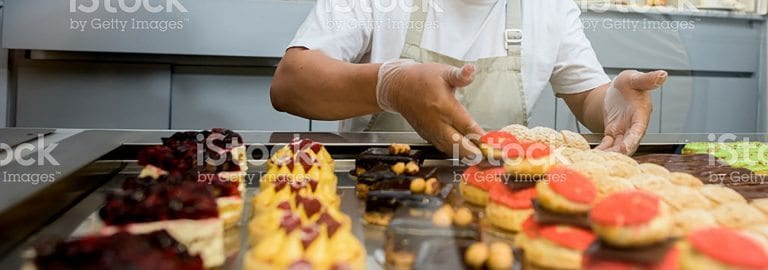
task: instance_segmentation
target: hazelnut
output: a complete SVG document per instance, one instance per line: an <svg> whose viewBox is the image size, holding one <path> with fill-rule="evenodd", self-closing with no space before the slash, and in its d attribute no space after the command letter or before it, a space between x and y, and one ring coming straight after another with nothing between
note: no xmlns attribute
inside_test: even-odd
<svg viewBox="0 0 768 270"><path fill-rule="evenodd" d="M453 221L455 225L460 226L466 226L472 223L473 219L473 215L470 209L466 207L461 207L455 211L455 213L453 217Z"/></svg>
<svg viewBox="0 0 768 270"><path fill-rule="evenodd" d="M411 150L410 145L406 144L391 144L389 147L389 153L392 155L409 155Z"/></svg>
<svg viewBox="0 0 768 270"><path fill-rule="evenodd" d="M432 218L432 220L433 224L439 227L450 227L452 223L453 217L453 210L449 205L446 209L446 207L442 207L433 213Z"/></svg>
<svg viewBox="0 0 768 270"><path fill-rule="evenodd" d="M401 173L402 175L405 170L405 164L401 162L399 162L391 166L391 170L396 174L400 175Z"/></svg>
<svg viewBox="0 0 768 270"><path fill-rule="evenodd" d="M414 175L418 173L420 169L417 163L413 161L409 161L405 166L405 173L408 175Z"/></svg>
<svg viewBox="0 0 768 270"><path fill-rule="evenodd" d="M357 167L355 171L355 173L358 177L359 176L365 173L366 171L366 169L359 167Z"/></svg>
<svg viewBox="0 0 768 270"><path fill-rule="evenodd" d="M481 268L489 256L489 250L487 245L481 242L474 243L465 251L464 258L465 263L472 268Z"/></svg>
<svg viewBox="0 0 768 270"><path fill-rule="evenodd" d="M490 245L490 249L488 261L488 268L493 269L510 269L512 266L514 260L511 247L507 244L502 242L495 242Z"/></svg>
<svg viewBox="0 0 768 270"><path fill-rule="evenodd" d="M422 178L416 178L411 181L410 186L410 191L415 194L421 193L425 193L424 192L426 188L426 181Z"/></svg>
<svg viewBox="0 0 768 270"><path fill-rule="evenodd" d="M365 184L357 184L356 187L357 197L361 199L362 199L366 198L369 191L369 186Z"/></svg>
<svg viewBox="0 0 768 270"><path fill-rule="evenodd" d="M441 189L441 186L439 182L436 178L431 178L426 181L426 185L424 193L428 195L438 195Z"/></svg>

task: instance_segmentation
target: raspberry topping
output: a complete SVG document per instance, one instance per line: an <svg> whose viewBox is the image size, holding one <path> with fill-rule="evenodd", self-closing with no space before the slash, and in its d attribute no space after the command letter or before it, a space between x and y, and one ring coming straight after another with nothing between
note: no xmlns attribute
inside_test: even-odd
<svg viewBox="0 0 768 270"><path fill-rule="evenodd" d="M555 193L559 194L569 200L577 203L588 204L592 203L596 198L597 194L597 190L592 181L582 174L576 171L563 166L558 166L551 169L547 172L547 178L549 186Z"/></svg>
<svg viewBox="0 0 768 270"><path fill-rule="evenodd" d="M533 239L538 237L539 235L539 230L542 225L539 225L535 220L534 216L530 215L523 223L522 225L522 229L523 233L525 233L527 237Z"/></svg>
<svg viewBox="0 0 768 270"><path fill-rule="evenodd" d="M146 189L126 190L117 190L107 194L106 205L98 212L101 218L107 225L125 225L136 223L183 219L205 219L218 217L218 209L212 192L205 186L190 182L183 182L177 185L162 183L158 183Z"/></svg>
<svg viewBox="0 0 768 270"><path fill-rule="evenodd" d="M591 220L601 225L615 226L640 225L648 223L659 214L660 201L658 197L650 193L642 191L625 191L611 194L598 202L592 209L590 213Z"/></svg>
<svg viewBox="0 0 768 270"><path fill-rule="evenodd" d="M320 216L317 222L317 224L325 224L327 229L328 235L330 237L332 237L340 227L341 223L335 220L331 215L326 212L325 212L320 215Z"/></svg>
<svg viewBox="0 0 768 270"><path fill-rule="evenodd" d="M514 209L527 209L531 208L531 200L536 197L536 192L535 188L529 188L521 190L513 191L505 186L499 186L498 188L494 188L489 191L489 198L492 202L503 205L503 206Z"/></svg>
<svg viewBox="0 0 768 270"><path fill-rule="evenodd" d="M477 166L469 166L464 172L462 176L463 180L468 184L481 189L487 191L501 183L501 177L506 173L503 167L495 167L488 169L481 169Z"/></svg>
<svg viewBox="0 0 768 270"><path fill-rule="evenodd" d="M312 270L313 268L310 262L306 260L300 260L291 264L287 269L290 270Z"/></svg>
<svg viewBox="0 0 768 270"><path fill-rule="evenodd" d="M511 145L506 148L506 157L511 158L518 158L523 157L527 158L538 159L546 157L551 154L551 150L550 146L544 143L538 142L525 142L515 145Z"/></svg>
<svg viewBox="0 0 768 270"><path fill-rule="evenodd" d="M281 220L280 227L284 229L285 231L289 233L296 229L300 227L301 223L301 222L300 218L296 215L292 213L286 213L282 218Z"/></svg>
<svg viewBox="0 0 768 270"><path fill-rule="evenodd" d="M594 234L588 230L580 228L560 225L541 227L539 230L539 234L546 239L564 247L581 251L586 250L592 242L596 239Z"/></svg>
<svg viewBox="0 0 768 270"><path fill-rule="evenodd" d="M734 230L726 228L708 228L695 231L688 235L688 240L694 249L711 258L731 266L747 269L768 269L768 255L763 247L751 239Z"/></svg>
<svg viewBox="0 0 768 270"><path fill-rule="evenodd" d="M479 140L480 142L489 146L496 149L504 149L506 146L519 143L518 139L513 135L509 133L501 131L491 131L483 135Z"/></svg>

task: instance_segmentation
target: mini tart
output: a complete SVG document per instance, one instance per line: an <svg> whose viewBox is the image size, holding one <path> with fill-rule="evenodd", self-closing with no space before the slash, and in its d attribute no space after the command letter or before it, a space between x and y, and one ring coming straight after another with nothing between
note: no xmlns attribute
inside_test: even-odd
<svg viewBox="0 0 768 270"><path fill-rule="evenodd" d="M499 161L505 158L503 154L506 149L520 143L516 137L509 133L501 131L491 131L479 138L480 145L480 149L484 157L490 160Z"/></svg>
<svg viewBox="0 0 768 270"><path fill-rule="evenodd" d="M535 268L562 269L580 269L582 262L582 254L595 239L595 235L591 232L580 228L559 225L543 226L537 225L531 218L523 223L523 233L519 234L518 239L524 251L525 259Z"/></svg>
<svg viewBox="0 0 768 270"><path fill-rule="evenodd" d="M522 224L533 212L531 204L531 200L536 197L536 190L532 188L516 191L512 191L505 187L501 187L490 190L489 201L486 207L486 213L489 223L499 228L509 231L517 232L521 230Z"/></svg>
<svg viewBox="0 0 768 270"><path fill-rule="evenodd" d="M752 239L745 235L735 230L724 228L708 228L695 231L689 234L685 241L680 245L681 251L680 269L686 270L711 269L768 269L768 254L765 249Z"/></svg>
<svg viewBox="0 0 768 270"><path fill-rule="evenodd" d="M549 145L539 142L524 142L512 147L511 146L505 154L504 163L504 167L507 173L525 176L542 176L553 166L557 163L556 159Z"/></svg>
<svg viewBox="0 0 768 270"><path fill-rule="evenodd" d="M244 263L244 269L287 269L298 261L305 261L314 269L329 269L337 265L344 265L352 269L365 269L365 251L361 243L350 233L338 233L330 237L322 231L313 239L308 240L302 231L295 231L289 234L281 233L273 234L249 250L245 256Z"/></svg>
<svg viewBox="0 0 768 270"><path fill-rule="evenodd" d="M586 213L590 208L597 196L597 191L593 182L584 175L572 169L562 166L558 166L551 169L547 174L547 181L537 182L536 189L538 196L538 200L542 207L554 212L568 214L577 214Z"/></svg>
<svg viewBox="0 0 768 270"><path fill-rule="evenodd" d="M676 247L672 247L667 253L663 260L657 264L651 265L640 264L622 261L610 260L601 260L584 255L582 269L587 270L675 270L679 269L680 250Z"/></svg>
<svg viewBox="0 0 768 270"><path fill-rule="evenodd" d="M590 217L593 231L604 241L616 247L638 247L660 242L667 239L671 232L671 219L666 205L656 196L650 193L641 191L627 191L611 194L596 203L590 212Z"/></svg>
<svg viewBox="0 0 768 270"><path fill-rule="evenodd" d="M498 167L487 169L482 169L477 166L469 166L464 172L462 176L462 180L458 187L463 199L470 203L481 206L485 206L488 201L488 191L494 187L501 186L501 176L505 174L504 168Z"/></svg>

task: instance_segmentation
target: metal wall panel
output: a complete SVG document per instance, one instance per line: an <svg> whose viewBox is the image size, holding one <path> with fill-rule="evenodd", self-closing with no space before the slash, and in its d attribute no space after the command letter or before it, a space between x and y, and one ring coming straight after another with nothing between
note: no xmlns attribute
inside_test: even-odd
<svg viewBox="0 0 768 270"><path fill-rule="evenodd" d="M269 90L272 79L272 69L252 68L217 68L195 67L178 67L174 69L173 80L171 121L173 129L205 129L213 127L223 127L241 130L298 131L309 131L310 122L306 119L275 111L270 103Z"/></svg>
<svg viewBox="0 0 768 270"><path fill-rule="evenodd" d="M311 123L311 131L320 132L338 132L339 128L339 121L320 121L312 120Z"/></svg>
<svg viewBox="0 0 768 270"><path fill-rule="evenodd" d="M168 3L178 3L172 10L167 8L156 13L148 12L142 4L136 12L129 13L130 9L115 8L115 13L110 13L103 4L93 11L77 9L79 5L90 6L91 0L75 0L76 6L70 6L71 1L31 0L9 0L4 4L8 12L3 30L6 36L2 43L5 48L73 51L121 52L171 54L270 57L280 57L300 24L314 5L314 1L234 0L144 0L152 6L164 6ZM176 22L182 28L173 30L166 27L166 31L153 30L170 21ZM119 29L104 29L105 23L119 22L108 27L115 26ZM124 1L129 6L133 6L134 1ZM85 27L80 28L78 22L85 22ZM148 21L148 25L139 24L138 21ZM109 1L116 6L119 1ZM124 31L121 22L126 22Z"/></svg>
<svg viewBox="0 0 768 270"><path fill-rule="evenodd" d="M663 112L664 132L706 133L711 132L757 132L758 89L756 80L752 78L693 77L695 78L671 77L670 84L663 92L664 97ZM690 96L686 97L686 93L692 83ZM690 104L687 108L678 104L687 102Z"/></svg>
<svg viewBox="0 0 768 270"><path fill-rule="evenodd" d="M8 95L8 80L9 76L8 67L8 50L0 49L0 127L7 127L8 113L9 106ZM0 1L0 29L2 29L3 14L2 1ZM0 43L2 40L2 34L0 31Z"/></svg>
<svg viewBox="0 0 768 270"><path fill-rule="evenodd" d="M170 67L165 65L143 65L61 62L44 62L24 61L18 68L16 119L16 125L20 127L92 128L128 128L167 129L169 125L170 95Z"/></svg>
<svg viewBox="0 0 768 270"><path fill-rule="evenodd" d="M760 50L763 21L745 19L674 16L655 14L626 13L626 14L586 12L582 15L586 35L591 41L601 63L607 68L669 69L680 70L755 72L759 66L759 59L755 56ZM677 28L667 25L671 23L678 24ZM682 28L683 23L692 27Z"/></svg>

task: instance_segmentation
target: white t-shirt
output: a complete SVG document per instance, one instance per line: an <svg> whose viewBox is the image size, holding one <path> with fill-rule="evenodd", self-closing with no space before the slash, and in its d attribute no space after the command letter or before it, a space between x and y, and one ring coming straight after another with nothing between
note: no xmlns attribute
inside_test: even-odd
<svg viewBox="0 0 768 270"><path fill-rule="evenodd" d="M610 81L598 61L589 41L584 34L579 9L573 0L523 0L523 25L524 39L522 51L522 72L525 100L529 114L547 84L551 83L556 94L570 94L582 92L595 88ZM333 58L354 63L379 63L399 58L404 44L414 0L318 0L316 5L297 32L289 47L302 47L323 52ZM503 0L435 0L428 13L421 47L455 58L470 61L482 58L506 55L504 36L506 17L506 9ZM422 6L426 7L429 0L422 0Z"/></svg>

